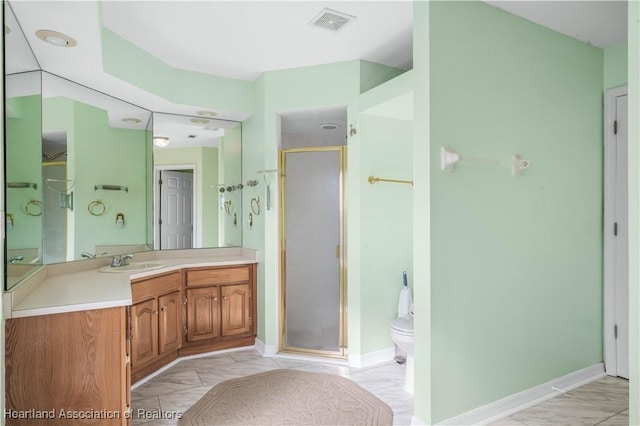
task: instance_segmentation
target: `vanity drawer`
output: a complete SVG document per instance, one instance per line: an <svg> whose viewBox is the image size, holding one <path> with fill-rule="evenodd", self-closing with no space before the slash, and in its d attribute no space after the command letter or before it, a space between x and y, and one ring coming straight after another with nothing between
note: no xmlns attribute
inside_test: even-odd
<svg viewBox="0 0 640 426"><path fill-rule="evenodd" d="M132 282L132 298L134 304L141 301L181 289L181 273L177 271L167 274L143 279Z"/></svg>
<svg viewBox="0 0 640 426"><path fill-rule="evenodd" d="M250 278L250 273L249 266L244 265L237 267L228 267L201 269L187 270L186 275L186 283L187 287L205 286L216 284L239 283L248 282Z"/></svg>

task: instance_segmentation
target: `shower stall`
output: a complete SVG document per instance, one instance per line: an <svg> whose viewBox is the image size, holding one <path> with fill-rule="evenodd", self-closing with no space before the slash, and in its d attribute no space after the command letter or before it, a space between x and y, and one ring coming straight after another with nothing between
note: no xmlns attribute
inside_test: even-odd
<svg viewBox="0 0 640 426"><path fill-rule="evenodd" d="M345 147L314 147L285 149L281 151L280 167L281 173L281 298L282 328L281 351L294 352L333 357L346 357L346 333L345 329L346 299L344 257L344 191Z"/></svg>

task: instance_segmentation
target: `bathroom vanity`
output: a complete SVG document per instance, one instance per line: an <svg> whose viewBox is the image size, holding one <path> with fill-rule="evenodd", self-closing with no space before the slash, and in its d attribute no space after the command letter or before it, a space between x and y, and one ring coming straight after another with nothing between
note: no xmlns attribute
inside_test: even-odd
<svg viewBox="0 0 640 426"><path fill-rule="evenodd" d="M256 331L256 279L257 265L255 252L239 248L172 252L150 252L140 256L154 265L153 270L107 271L112 273L99 272L105 265L105 259L44 267L10 292L5 293L3 302L6 308L6 394L7 424L69 424L71 419L97 419L96 424L128 424L130 413L130 385L181 356L255 344Z"/></svg>

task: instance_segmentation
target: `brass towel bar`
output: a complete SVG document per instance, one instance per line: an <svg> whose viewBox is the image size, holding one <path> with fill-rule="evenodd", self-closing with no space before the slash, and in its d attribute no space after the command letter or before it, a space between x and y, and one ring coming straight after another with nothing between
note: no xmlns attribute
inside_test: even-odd
<svg viewBox="0 0 640 426"><path fill-rule="evenodd" d="M413 181L411 180L404 180L388 179L371 176L369 176L368 181L371 185L377 182L384 182L401 183L405 183L409 184L413 187Z"/></svg>

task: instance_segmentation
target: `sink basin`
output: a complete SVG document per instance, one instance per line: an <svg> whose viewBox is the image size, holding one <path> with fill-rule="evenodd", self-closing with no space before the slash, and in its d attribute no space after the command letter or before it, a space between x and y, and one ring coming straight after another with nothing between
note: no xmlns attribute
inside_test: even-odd
<svg viewBox="0 0 640 426"><path fill-rule="evenodd" d="M131 262L127 265L118 267L105 266L98 269L99 272L114 273L118 273L142 271L157 269L165 266L166 264L162 262L156 261L145 261L143 262Z"/></svg>

